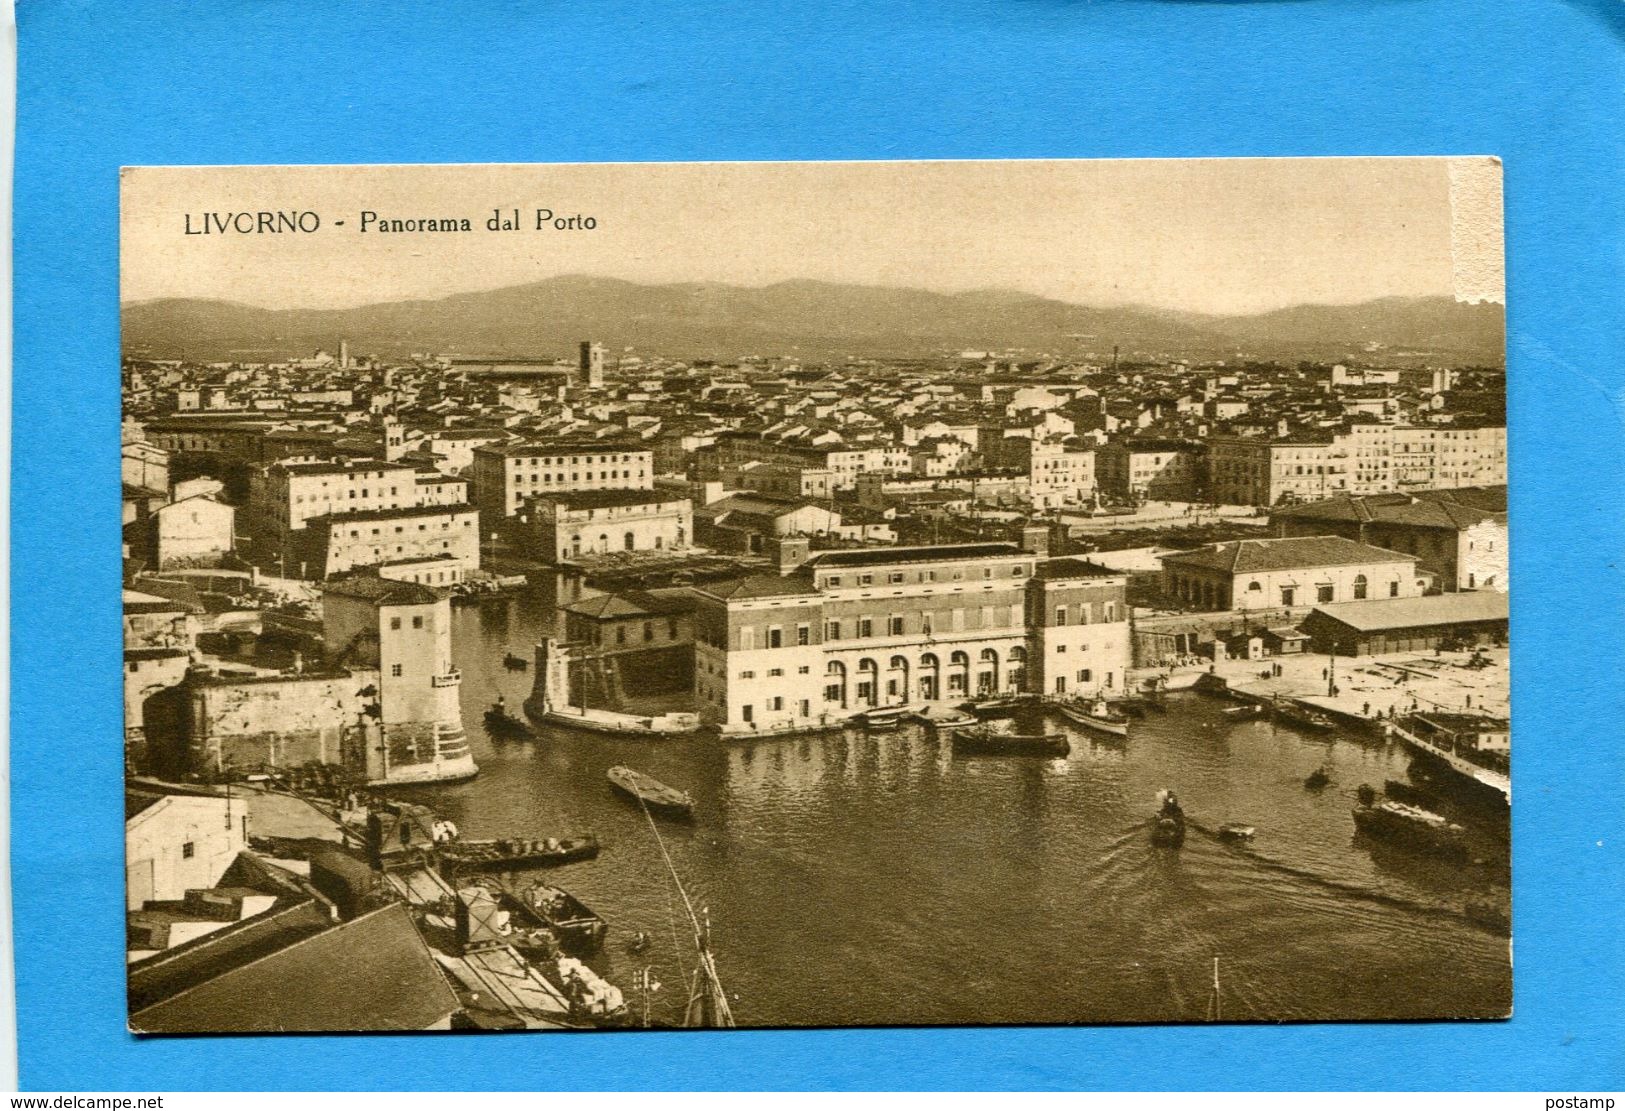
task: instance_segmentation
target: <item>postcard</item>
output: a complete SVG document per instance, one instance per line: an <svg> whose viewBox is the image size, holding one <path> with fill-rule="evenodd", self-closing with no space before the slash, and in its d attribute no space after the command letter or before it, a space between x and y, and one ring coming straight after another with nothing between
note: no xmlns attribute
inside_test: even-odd
<svg viewBox="0 0 1625 1111"><path fill-rule="evenodd" d="M1512 1004L1507 442L1500 163L1465 157L1231 160L126 167L121 187L122 451L128 1025L141 1033L1504 1019Z"/></svg>

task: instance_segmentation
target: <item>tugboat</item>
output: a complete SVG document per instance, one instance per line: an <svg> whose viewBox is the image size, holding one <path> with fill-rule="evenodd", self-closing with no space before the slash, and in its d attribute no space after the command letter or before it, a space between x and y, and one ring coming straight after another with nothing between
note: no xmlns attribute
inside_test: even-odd
<svg viewBox="0 0 1625 1111"><path fill-rule="evenodd" d="M639 801L649 809L681 817L692 817L693 799L687 792L675 789L649 776L625 766L618 765L609 769L607 775L612 785L617 789Z"/></svg>
<svg viewBox="0 0 1625 1111"><path fill-rule="evenodd" d="M484 713L483 718L486 729L493 738L505 738L535 740L540 735L526 722L512 715L507 708L501 695Z"/></svg>
<svg viewBox="0 0 1625 1111"><path fill-rule="evenodd" d="M1154 819L1151 832L1152 843L1157 846L1179 848L1185 840L1186 829L1185 816L1172 789L1165 789L1158 793L1159 809Z"/></svg>
<svg viewBox="0 0 1625 1111"><path fill-rule="evenodd" d="M1366 835L1395 841L1421 850L1463 860L1468 854L1464 828L1437 814L1419 807L1387 799L1379 799L1375 790L1367 784L1362 784L1357 793L1359 804L1352 812L1357 830Z"/></svg>
<svg viewBox="0 0 1625 1111"><path fill-rule="evenodd" d="M1056 704L1056 709L1062 716L1076 724L1095 731L1126 738L1129 728L1129 717L1113 710L1103 698L1097 698L1089 701L1060 702Z"/></svg>
<svg viewBox="0 0 1625 1111"><path fill-rule="evenodd" d="M1006 755L1031 754L1053 756L1066 756L1070 751L1070 744L1061 732L1032 734L985 725L954 729L950 733L953 752L965 754Z"/></svg>

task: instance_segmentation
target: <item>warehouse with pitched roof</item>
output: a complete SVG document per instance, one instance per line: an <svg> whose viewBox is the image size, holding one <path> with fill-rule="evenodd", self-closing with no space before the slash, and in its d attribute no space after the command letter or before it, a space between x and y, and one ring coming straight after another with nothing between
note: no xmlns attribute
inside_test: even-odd
<svg viewBox="0 0 1625 1111"><path fill-rule="evenodd" d="M1416 597L1426 592L1429 577L1418 573L1416 556L1353 541L1337 535L1280 539L1249 539L1219 543L1162 557L1164 593L1189 609L1246 611L1383 598Z"/></svg>

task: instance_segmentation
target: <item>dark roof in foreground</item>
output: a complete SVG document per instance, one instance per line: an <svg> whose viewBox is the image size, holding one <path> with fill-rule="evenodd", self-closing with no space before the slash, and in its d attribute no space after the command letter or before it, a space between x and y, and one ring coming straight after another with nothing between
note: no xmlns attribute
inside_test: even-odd
<svg viewBox="0 0 1625 1111"><path fill-rule="evenodd" d="M1383 599L1326 604L1315 607L1310 616L1317 613L1361 632L1483 622L1506 621L1509 615L1509 596L1505 592L1469 591L1408 598Z"/></svg>
<svg viewBox="0 0 1625 1111"><path fill-rule="evenodd" d="M1333 521L1405 525L1414 527L1461 530L1488 520L1506 522L1506 513L1444 499L1400 494L1381 494L1369 496L1344 496L1276 510L1271 518L1310 522L1329 522Z"/></svg>
<svg viewBox="0 0 1625 1111"><path fill-rule="evenodd" d="M1070 556L1043 560L1038 563L1035 572L1037 577L1045 579L1099 577L1123 577L1126 573L1112 569L1085 559Z"/></svg>
<svg viewBox="0 0 1625 1111"><path fill-rule="evenodd" d="M360 573L337 576L327 579L322 585L322 593L341 595L363 599L382 605L417 605L432 604L446 594L427 585L380 577L375 571L365 571Z"/></svg>
<svg viewBox="0 0 1625 1111"><path fill-rule="evenodd" d="M226 972L130 1016L130 1028L143 1033L340 1032L427 1029L444 1021L461 1006L427 946L419 935L405 904L396 903L342 924Z"/></svg>
<svg viewBox="0 0 1625 1111"><path fill-rule="evenodd" d="M1416 556L1385 549L1334 536L1323 536L1264 540L1250 539L1220 543L1192 551L1175 553L1162 557L1164 565L1195 567L1235 574L1376 563L1415 562Z"/></svg>

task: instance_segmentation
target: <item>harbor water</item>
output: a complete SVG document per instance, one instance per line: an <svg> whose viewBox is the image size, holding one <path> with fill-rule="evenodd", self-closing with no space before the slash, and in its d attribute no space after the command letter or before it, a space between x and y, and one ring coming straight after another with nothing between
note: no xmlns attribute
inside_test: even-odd
<svg viewBox="0 0 1625 1111"><path fill-rule="evenodd" d="M1234 722L1221 712L1227 704L1195 693L1170 696L1167 712L1136 721L1127 742L1066 728L1073 747L1069 757L960 757L922 728L729 742L707 737L641 741L543 728L540 741L492 740L480 714L500 692L516 710L528 692L532 673L504 669L505 652L526 656L556 620L550 596L528 594L457 608L453 641L465 720L481 774L470 782L409 792L455 820L465 836L562 836L592 830L607 846L599 859L534 875L573 891L612 925L597 966L629 992L635 970L649 965L664 988L651 998L655 1022L678 1021L693 960L692 935L643 810L611 789L605 770L624 762L694 795L693 823L654 819L696 906L707 909L716 964L742 1026L1202 1021L1208 1010L1213 958L1218 957L1224 1020L1503 1017L1511 1008L1510 945L1504 931L1474 923L1463 908L1487 900L1505 910L1508 891L1507 831L1467 811L1450 813L1472 830L1473 863L1434 859L1356 835L1351 814L1359 784L1406 778L1409 759L1401 749L1357 732L1310 734L1266 720ZM1147 828L1161 787L1177 790L1192 826L1182 850L1154 848ZM1257 827L1252 842L1223 842L1216 830L1230 821ZM1304 777L1324 764L1332 782L1319 792L1305 789ZM625 943L640 930L651 943L636 954Z"/></svg>

